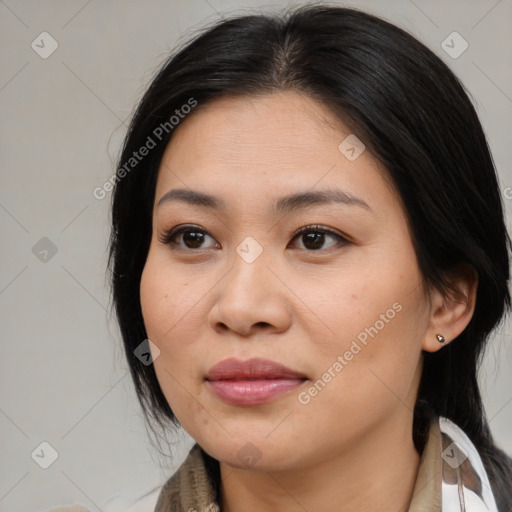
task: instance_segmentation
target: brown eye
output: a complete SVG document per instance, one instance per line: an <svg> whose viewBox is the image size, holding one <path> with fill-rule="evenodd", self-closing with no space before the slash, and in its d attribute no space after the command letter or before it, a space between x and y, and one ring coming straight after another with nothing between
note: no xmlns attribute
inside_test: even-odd
<svg viewBox="0 0 512 512"><path fill-rule="evenodd" d="M203 229L191 226L184 226L186 227L175 228L171 230L158 240L163 244L177 246L177 249L202 249L209 248L200 246L204 243L206 237L213 238L209 236L207 232ZM181 234L181 240L184 245L183 247L179 240Z"/></svg>
<svg viewBox="0 0 512 512"><path fill-rule="evenodd" d="M337 245L348 245L349 243L343 236L331 230L317 226L306 226L297 232L293 239L297 238L301 241L303 246L300 249L311 251L317 251L323 249L321 248L328 249L334 247ZM328 238L334 239L338 241L328 247L323 247Z"/></svg>

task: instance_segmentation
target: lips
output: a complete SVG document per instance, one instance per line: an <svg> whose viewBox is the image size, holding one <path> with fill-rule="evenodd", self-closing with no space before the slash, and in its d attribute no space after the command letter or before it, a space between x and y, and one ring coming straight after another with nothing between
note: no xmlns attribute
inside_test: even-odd
<svg viewBox="0 0 512 512"><path fill-rule="evenodd" d="M222 361L211 368L206 376L206 380L212 381L225 380L250 380L273 379L306 379L305 375L290 369L280 364L270 360L255 358L244 361L232 358Z"/></svg>
<svg viewBox="0 0 512 512"><path fill-rule="evenodd" d="M243 406L260 405L266 403L299 387L308 379L305 375L273 361L256 358L244 361L232 358L220 362L210 369L205 378L206 383L219 399L231 405Z"/></svg>

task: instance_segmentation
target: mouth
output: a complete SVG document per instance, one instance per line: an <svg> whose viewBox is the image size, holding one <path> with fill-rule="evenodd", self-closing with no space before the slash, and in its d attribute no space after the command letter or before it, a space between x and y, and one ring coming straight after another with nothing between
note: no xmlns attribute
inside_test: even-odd
<svg viewBox="0 0 512 512"><path fill-rule="evenodd" d="M205 378L206 383L219 399L233 405L258 405L266 403L301 386L308 379L305 375L273 361L255 358L244 361L231 358L220 362L210 369Z"/></svg>

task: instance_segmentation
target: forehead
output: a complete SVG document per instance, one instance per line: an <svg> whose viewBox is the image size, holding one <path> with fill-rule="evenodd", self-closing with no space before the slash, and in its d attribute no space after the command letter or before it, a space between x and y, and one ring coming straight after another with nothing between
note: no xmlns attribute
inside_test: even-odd
<svg viewBox="0 0 512 512"><path fill-rule="evenodd" d="M201 154L215 150L220 153L231 151L239 154L241 150L248 152L257 148L269 151L287 148L295 151L289 155L292 159L294 154L306 151L312 152L319 143L328 144L328 137L335 143L342 136L350 133L347 127L324 106L306 95L293 92L278 92L276 93L253 96L224 96L203 106L199 104L191 114L184 119L174 132L170 145L177 146L185 140L187 144L194 144Z"/></svg>
<svg viewBox="0 0 512 512"><path fill-rule="evenodd" d="M256 200L271 196L273 191L286 192L343 185L345 191L361 196L384 187L389 188L385 169L366 149L352 162L340 149L340 144L352 135L349 129L324 106L306 95L291 92L249 97L225 97L213 101L184 119L175 130L162 159L157 183L156 202L173 187L200 189L221 196L229 195L238 200L251 197Z"/></svg>

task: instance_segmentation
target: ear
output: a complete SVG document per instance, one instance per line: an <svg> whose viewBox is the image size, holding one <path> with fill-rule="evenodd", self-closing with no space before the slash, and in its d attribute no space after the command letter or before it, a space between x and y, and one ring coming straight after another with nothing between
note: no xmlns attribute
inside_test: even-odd
<svg viewBox="0 0 512 512"><path fill-rule="evenodd" d="M471 265L463 263L458 265L451 271L447 275L448 280L457 291L448 290L445 294L434 289L429 292L431 308L429 327L426 332L422 345L422 349L428 352L435 352L445 346L458 336L468 325L473 315L475 307L478 282L478 274ZM437 338L438 334L445 338L446 342L440 342Z"/></svg>

